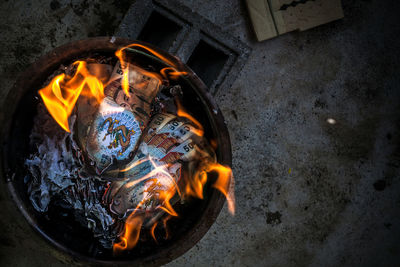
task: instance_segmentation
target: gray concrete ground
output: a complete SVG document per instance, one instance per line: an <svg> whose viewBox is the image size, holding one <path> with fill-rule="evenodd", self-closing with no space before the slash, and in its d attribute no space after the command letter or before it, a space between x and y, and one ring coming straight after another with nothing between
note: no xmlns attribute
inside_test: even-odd
<svg viewBox="0 0 400 267"><path fill-rule="evenodd" d="M400 186L399 176L400 156L400 79L399 70L400 26L398 17L399 1L357 0L343 1L345 19L304 32L295 32L261 43L255 42L243 1L182 0L195 11L201 14L250 45L253 51L245 67L231 89L218 92L216 98L225 116L231 135L236 186L237 214L230 217L225 206L216 222L202 240L186 254L172 262L168 266L227 266L398 266L400 262ZM91 36L111 34L121 19L130 1L19 1L2 1L0 11L0 72L1 80L0 101L14 83L16 75L41 55L66 42ZM61 256L48 253L47 244L35 235L23 220L15 222L19 215L1 188L0 203L2 214L0 218L0 266L61 266L73 264ZM335 124L327 123L330 118L335 120Z"/></svg>

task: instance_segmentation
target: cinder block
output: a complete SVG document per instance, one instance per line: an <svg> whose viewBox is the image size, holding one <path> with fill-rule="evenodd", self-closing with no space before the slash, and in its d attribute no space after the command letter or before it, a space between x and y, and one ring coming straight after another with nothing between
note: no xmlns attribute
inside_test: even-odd
<svg viewBox="0 0 400 267"><path fill-rule="evenodd" d="M128 10L115 35L118 36L145 41L153 44L179 57L183 62L187 63L204 82L209 88L211 93L214 94L219 90L227 90L231 87L247 60L252 49L236 38L225 32L216 25L175 0L136 0Z"/></svg>

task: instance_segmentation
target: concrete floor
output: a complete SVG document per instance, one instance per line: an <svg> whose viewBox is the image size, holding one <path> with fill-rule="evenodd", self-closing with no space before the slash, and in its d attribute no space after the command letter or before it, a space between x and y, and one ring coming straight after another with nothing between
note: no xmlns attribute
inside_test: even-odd
<svg viewBox="0 0 400 267"><path fill-rule="evenodd" d="M345 19L302 32L294 32L260 43L255 41L243 1L180 0L201 14L250 45L253 51L245 67L231 89L218 92L216 99L225 116L231 135L236 186L237 214L232 218L225 207L216 222L202 240L183 256L170 263L169 266L309 266L398 266L400 262L400 186L399 176L400 156L400 70L399 66L400 28L398 13L400 6L398 1L360 0L343 1ZM41 55L66 42L91 36L113 34L130 1L38 1L2 1L0 8L0 73L1 81L0 100L8 92L15 80L16 75ZM0 218L0 266L63 266L74 264L56 252L50 253L47 244L33 233L24 220L15 221L20 216L1 187L0 203L2 214ZM335 124L327 123L328 118L335 119Z"/></svg>

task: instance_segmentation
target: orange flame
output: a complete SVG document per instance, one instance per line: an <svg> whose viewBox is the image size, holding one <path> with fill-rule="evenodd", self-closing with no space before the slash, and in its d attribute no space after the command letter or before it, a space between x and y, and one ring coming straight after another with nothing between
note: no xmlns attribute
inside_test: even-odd
<svg viewBox="0 0 400 267"><path fill-rule="evenodd" d="M176 64L149 47L139 44L132 44L118 50L115 54L118 58L120 62L122 70L123 70L122 87L126 95L130 97L129 90L129 68L130 64L125 58L124 50L134 47L138 47L144 49L162 61L168 64L170 66L164 68L160 70L160 74L166 79L176 79L182 75L187 75L187 72L181 71L178 70L178 66ZM147 72L146 75L157 78L157 79L161 80L161 76L159 74L152 72Z"/></svg>
<svg viewBox="0 0 400 267"><path fill-rule="evenodd" d="M203 199L203 189L209 178L208 174L216 173L217 177L212 186L224 194L227 200L228 211L233 215L235 214L234 182L232 172L230 168L214 162L202 162L196 172L190 177L184 177L185 181L184 194L181 194L179 188L173 178L168 172L164 165L158 165L150 158L148 158L154 168L150 173L139 179L128 183L128 186L135 186L139 181L148 180L152 180L153 184L146 190L157 195L160 204L158 208L164 211L168 216L162 219L166 234L166 238L170 237L167 225L167 221L174 216L179 216L170 202L177 192L180 197L190 196ZM134 235L130 238L125 234L121 239L123 243L117 243L113 250L121 250L136 246L138 236ZM184 111L183 107L178 102L178 116L184 117L190 120L197 127L198 135L202 136L204 132L202 125L188 113ZM168 189L162 190L155 190L157 182L157 178L162 175L169 178L173 183ZM130 233L135 229L142 226L143 221L137 221L138 225L134 225L126 223L125 233ZM157 243L155 232L158 222L154 221L150 226L150 234ZM134 216L135 211L139 210L142 205L146 200L145 196L142 201L137 206L135 210L129 217ZM132 166L138 166L136 162L123 171L132 168ZM130 244L125 246L125 243Z"/></svg>
<svg viewBox="0 0 400 267"><path fill-rule="evenodd" d="M64 74L57 75L47 86L38 91L43 100L46 107L51 115L55 120L65 131L70 132L68 121L68 119L80 94L94 97L100 102L104 97L104 87L102 82L88 71L86 62L82 61L77 61L72 64L77 67L74 76L70 77Z"/></svg>
<svg viewBox="0 0 400 267"><path fill-rule="evenodd" d="M233 189L234 182L232 172L230 168L217 163L206 163L205 166L200 167L198 171L191 177L187 178L185 189L185 193L186 195L198 198L203 199L203 188L208 180L208 174L214 172L218 173L218 177L212 186L224 194L227 200L228 207L228 211L233 215L235 214L235 206L234 187Z"/></svg>
<svg viewBox="0 0 400 267"><path fill-rule="evenodd" d="M203 199L203 188L208 180L208 172L217 172L218 177L213 186L215 188L225 195L228 205L228 210L233 216L235 212L235 203L234 190L233 186L234 182L232 172L230 168L217 163L202 163L206 165L199 168L199 171L194 174L193 177L188 178L186 184L185 192L187 195ZM182 105L179 101L176 101L177 109L177 114L179 117L183 117L191 121L196 127L195 133L199 136L203 136L204 132L203 125L191 115L185 111ZM214 149L218 148L215 140L211 140L211 144Z"/></svg>
<svg viewBox="0 0 400 267"><path fill-rule="evenodd" d="M181 103L178 100L175 102L177 106L177 115L180 117L186 118L187 119L193 123L196 127L196 129L193 129L193 132L197 135L201 137L204 135L204 130L202 125L201 124L201 123L188 113L186 112Z"/></svg>
<svg viewBox="0 0 400 267"><path fill-rule="evenodd" d="M182 75L187 75L187 72L179 71L178 72L175 68L169 67L164 67L160 72L162 76L166 79L171 79L175 80L179 78Z"/></svg>
<svg viewBox="0 0 400 267"><path fill-rule="evenodd" d="M123 50L134 47L139 47L146 50L158 58L172 67L176 68L176 64L173 62L169 60L165 57L161 55L161 54L150 48L146 46L140 44L134 43L122 48L118 51L122 51L117 53L122 53Z"/></svg>
<svg viewBox="0 0 400 267"><path fill-rule="evenodd" d="M234 182L231 168L216 163L215 163L208 165L207 172L211 172L214 171L218 173L218 177L213 186L215 188L225 195L225 196L227 200L228 210L233 216L235 213L235 206L234 187L233 189Z"/></svg>
<svg viewBox="0 0 400 267"><path fill-rule="evenodd" d="M175 195L175 190L169 190L167 191L161 191L159 197L161 201L162 199L163 205L159 207L161 208L160 209L164 210L164 211L172 216L179 216L173 208L170 202L171 198Z"/></svg>
<svg viewBox="0 0 400 267"><path fill-rule="evenodd" d="M77 61L72 64L77 67L74 77L70 77L64 74L57 75L47 86L38 91L43 100L46 107L51 115L55 120L65 131L70 132L68 119L80 95L96 98L100 102L104 97L104 85L106 81L103 77L99 77L102 72L96 69L89 71L87 67L87 63L83 61ZM146 50L170 66L162 69L159 74L152 72L145 72L145 75L156 78L160 81L164 78L176 79L181 75L185 75L188 73L178 70L176 64L152 49L140 44L132 44L118 50L115 54L119 59L123 73L122 78L122 87L125 94L129 97L129 75L130 63L125 59L124 50L133 47L139 47Z"/></svg>
<svg viewBox="0 0 400 267"><path fill-rule="evenodd" d="M203 199L203 188L205 184L207 181L207 173L203 171L194 173L193 177L189 177L186 182L185 190L185 194L189 196L195 197L201 199Z"/></svg>
<svg viewBox="0 0 400 267"><path fill-rule="evenodd" d="M166 239L170 236L167 226L167 221L174 216L179 216L170 202L177 192L180 197L190 196L203 199L203 189L209 178L209 174L216 173L217 177L212 186L224 194L227 200L228 211L233 215L235 214L234 182L232 172L230 168L214 162L206 161L201 162L194 174L189 177L184 177L185 181L182 194L173 177L169 174L165 165L157 165L152 158L146 158L132 164L123 170L123 172L128 170L147 160L153 165L153 170L143 177L137 180L128 183L127 186L133 186L142 181L151 179L152 185L145 191L152 192L153 197L156 193L160 204L158 208L163 211L169 216L162 218L166 234ZM204 130L200 122L187 112L180 103L176 100L177 108L177 116L187 118L195 127L194 132L201 137L204 135ZM125 234L121 239L122 241L114 246L114 250L122 250L136 245L138 236L134 235L130 238ZM158 183L157 179L162 176L167 177L173 182L169 188L162 190L155 189ZM130 233L135 229L142 226L143 221L137 221L138 225L134 225L126 223L125 233ZM150 225L150 233L153 239L157 242L155 230L159 221L155 220ZM129 217L134 216L135 212L139 210L144 202L147 202L144 196L142 200L138 205L135 210ZM217 143L213 139L213 148L216 149Z"/></svg>
<svg viewBox="0 0 400 267"><path fill-rule="evenodd" d="M203 162L192 177L187 177L183 188L179 188L177 183L168 171L168 165L158 165L150 157L149 159L154 169L144 177L128 183L127 186L133 186L142 181L149 180L149 186L146 193L136 208L126 219L123 234L120 238L120 242L114 243L113 248L114 253L132 249L138 242L141 230L147 214L137 212L150 197L157 197L159 205L155 208L166 213L161 216L167 239L170 234L166 224L170 218L178 216L171 203L175 195L181 197L190 196L203 199L203 189L209 178L209 173L217 173L218 177L212 186L226 196L230 213L235 214L235 204L233 188L233 178L231 169L214 162ZM80 95L96 99L100 103L104 97L104 84L108 81L100 75L101 71L94 71L83 61L77 61L72 64L77 68L73 76L61 74L53 78L50 84L38 91L46 107L53 118L65 131L70 132L68 120ZM124 50L133 47L138 47L144 49L170 66L161 69L160 73L146 72L148 76L155 77L159 80L166 79L176 79L182 75L187 75L185 71L180 71L176 64L152 49L140 44L132 44L119 50L115 54L119 59L123 73L122 78L122 87L126 95L129 96L129 73L130 64L125 57ZM182 105L177 101L177 116L188 119L194 126L194 132L197 136L204 137L204 129L199 121L183 109ZM155 231L158 223L155 219L150 228L150 233L156 242ZM121 172L126 172L144 161L140 161L128 166ZM160 179L165 179L166 186L160 186ZM212 147L216 149L216 140ZM135 87L141 87L137 83Z"/></svg>
<svg viewBox="0 0 400 267"><path fill-rule="evenodd" d="M114 243L113 248L113 252L116 254L120 252L121 251L128 249L128 250L133 248L137 243L139 239L141 229L143 222L143 216L137 214L133 212L127 219L125 223L125 230L123 236L120 237L121 241L118 243Z"/></svg>
<svg viewBox="0 0 400 267"><path fill-rule="evenodd" d="M151 227L150 232L151 235L155 242L158 243L156 238L155 235L155 230L158 224L156 221Z"/></svg>
<svg viewBox="0 0 400 267"><path fill-rule="evenodd" d="M135 186L137 184L142 181L147 181L149 185L145 192L151 193L151 197L156 196L161 204L156 208L158 208L169 214L168 219L172 216L179 216L173 208L170 202L171 198L179 191L178 187L174 179L166 169L166 165L157 165L152 158L148 158L139 162L147 160L153 165L153 170L143 177L137 180L128 183L127 187ZM114 253L118 253L124 250L133 248L137 244L141 228L144 220L143 216L136 215L136 212L139 211L144 203L149 200L149 196L143 196L143 198L126 220L124 233L122 237L120 237L121 241L113 245L113 249ZM155 189L160 187L161 182L158 180L163 178L168 180L168 184L172 184L168 188L162 189ZM150 229L150 233L156 242L157 242L154 232L157 222L154 222Z"/></svg>

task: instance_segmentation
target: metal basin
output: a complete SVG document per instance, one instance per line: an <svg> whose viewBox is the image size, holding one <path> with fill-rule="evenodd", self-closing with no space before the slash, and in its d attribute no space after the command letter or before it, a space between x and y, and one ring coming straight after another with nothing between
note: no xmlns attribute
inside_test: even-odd
<svg viewBox="0 0 400 267"><path fill-rule="evenodd" d="M76 60L92 53L99 53L112 56L116 50L133 43L144 44L178 65L180 69L189 73L183 81L183 105L189 111L203 124L205 131L205 137L216 142L218 146L216 151L218 162L224 165L231 166L231 146L228 131L221 113L205 85L190 68L185 65L177 58L151 45L136 41L112 37L98 37L70 43L55 49L35 62L23 73L19 76L15 85L6 98L6 105L1 107L2 121L3 126L0 130L2 141L2 174L10 193L18 208L29 223L41 236L60 250L68 254L77 260L85 263L100 264L160 265L168 262L183 254L197 243L204 235L216 219L225 201L225 197L218 191L206 184L204 200L192 200L188 206L175 207L180 215L178 219L169 221L170 229L170 238L158 244L144 241L127 254L115 258L110 251L104 251L100 248L93 245L94 238L88 230L80 226L73 220L64 219L55 211L49 210L47 217L39 213L33 208L28 197L24 179L26 172L23 162L32 151L29 142L29 137L32 127L37 105L40 101L37 92L49 76L62 64L67 65ZM136 55L139 60L146 61L151 64L163 64L146 52L138 50Z"/></svg>

